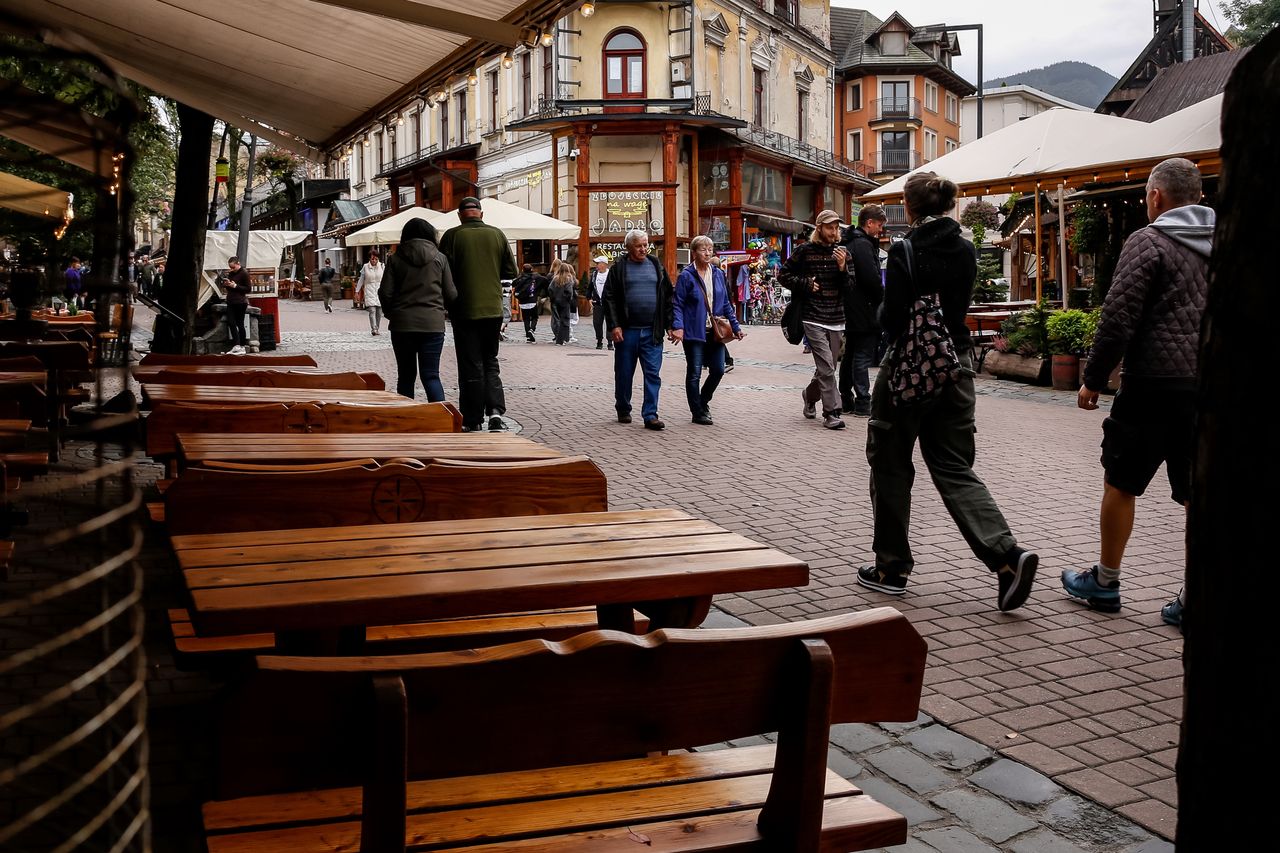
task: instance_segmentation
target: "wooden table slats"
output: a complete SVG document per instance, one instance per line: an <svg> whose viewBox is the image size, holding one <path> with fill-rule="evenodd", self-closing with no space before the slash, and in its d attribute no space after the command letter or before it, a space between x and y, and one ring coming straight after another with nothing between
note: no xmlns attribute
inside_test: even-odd
<svg viewBox="0 0 1280 853"><path fill-rule="evenodd" d="M380 462L394 458L411 458L426 462L438 459L500 462L563 458L561 451L516 435L478 433L311 433L307 434L233 433L182 433L177 436L180 463L185 467L210 462L230 462L280 465L331 462L365 458L372 458Z"/></svg>
<svg viewBox="0 0 1280 853"><path fill-rule="evenodd" d="M590 513L357 528L283 531L290 539L272 542L270 534L246 542L241 534L202 536L195 568L186 542L174 542L192 600L191 618L200 635L292 631L328 631L351 627L568 607L629 605L647 602L708 599L715 594L807 584L808 568L804 561L671 509L664 518L654 518L654 511ZM295 558L286 560L281 546L295 550ZM591 541L574 541L582 528ZM384 545L397 553L377 553Z"/></svg>
<svg viewBox="0 0 1280 853"><path fill-rule="evenodd" d="M391 391L220 386L162 384L143 383L141 387L144 399L152 406L167 402L188 402L222 404L273 403L358 403L392 405L406 405L406 398Z"/></svg>

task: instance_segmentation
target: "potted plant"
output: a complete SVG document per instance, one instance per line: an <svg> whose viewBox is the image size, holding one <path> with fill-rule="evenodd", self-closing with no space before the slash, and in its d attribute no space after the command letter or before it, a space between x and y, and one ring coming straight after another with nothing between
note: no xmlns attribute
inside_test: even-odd
<svg viewBox="0 0 1280 853"><path fill-rule="evenodd" d="M984 361L984 370L1000 378L1021 380L1043 385L1047 380L1048 361L1045 357L1047 346L1046 323L1051 311L1044 302L1032 308L1015 314L1002 323L1000 336L994 341L993 350Z"/></svg>
<svg viewBox="0 0 1280 853"><path fill-rule="evenodd" d="M1076 390L1079 382L1079 361L1090 348L1097 325L1097 314L1079 309L1068 309L1052 313L1047 319L1045 324L1047 341L1052 360L1051 374L1053 387L1058 390Z"/></svg>

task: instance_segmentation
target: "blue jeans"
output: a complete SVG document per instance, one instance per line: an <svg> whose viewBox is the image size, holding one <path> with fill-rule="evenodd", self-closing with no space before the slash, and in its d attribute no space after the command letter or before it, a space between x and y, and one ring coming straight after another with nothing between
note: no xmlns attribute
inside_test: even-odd
<svg viewBox="0 0 1280 853"><path fill-rule="evenodd" d="M414 387L419 371L429 402L440 402L445 400L444 390L440 380L439 367L445 336L444 332L401 332L391 331L392 346L398 368L397 393L410 399L414 398Z"/></svg>
<svg viewBox="0 0 1280 853"><path fill-rule="evenodd" d="M707 412L709 403L725 372L725 361L726 345L715 341L696 341L684 340L683 345L687 365L685 382L687 398L691 413L694 417ZM710 371L705 384L700 387L702 369L705 364Z"/></svg>
<svg viewBox="0 0 1280 853"><path fill-rule="evenodd" d="M842 404L857 403L869 408L871 397L869 370L874 361L881 333L877 330L869 332L854 332L846 331L844 350L840 363L839 388Z"/></svg>
<svg viewBox="0 0 1280 853"><path fill-rule="evenodd" d="M646 422L658 417L658 400L661 382L660 373L663 355L663 345L661 339L654 340L651 327L623 329L623 341L615 344L615 386L616 408L619 414L628 414L632 411L631 398L635 370L638 360L643 373L643 392L642 417Z"/></svg>

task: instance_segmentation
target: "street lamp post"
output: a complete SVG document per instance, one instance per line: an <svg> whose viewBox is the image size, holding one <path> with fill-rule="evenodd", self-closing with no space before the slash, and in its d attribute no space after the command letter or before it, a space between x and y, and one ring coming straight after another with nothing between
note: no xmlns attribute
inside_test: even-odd
<svg viewBox="0 0 1280 853"><path fill-rule="evenodd" d="M243 266L248 266L249 235L252 215L252 182L254 173L256 154L256 136L250 135L248 166L246 173L240 218L240 222L237 245L237 256Z"/></svg>
<svg viewBox="0 0 1280 853"><path fill-rule="evenodd" d="M956 25L947 25L948 30L962 31L977 30L977 113L976 138L980 139L983 135L983 115L984 93L983 68L983 24Z"/></svg>

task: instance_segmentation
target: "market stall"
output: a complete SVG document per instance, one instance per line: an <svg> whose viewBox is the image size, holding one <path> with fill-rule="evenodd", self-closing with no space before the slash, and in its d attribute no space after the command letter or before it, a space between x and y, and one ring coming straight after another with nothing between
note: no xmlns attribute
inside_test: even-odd
<svg viewBox="0 0 1280 853"><path fill-rule="evenodd" d="M279 344L281 336L276 276L284 249L311 237L310 231L252 231L249 235L249 246L247 257L242 259L242 264L249 273L252 289L249 298L251 306L259 308L263 314L271 317L274 341ZM214 295L224 296L213 273L227 269L227 259L238 254L239 231L207 231L200 291L197 307L202 306Z"/></svg>

